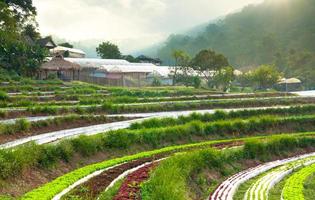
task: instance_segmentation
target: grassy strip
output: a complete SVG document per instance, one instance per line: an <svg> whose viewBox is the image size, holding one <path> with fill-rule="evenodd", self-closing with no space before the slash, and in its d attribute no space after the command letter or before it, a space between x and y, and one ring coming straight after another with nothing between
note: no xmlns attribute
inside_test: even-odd
<svg viewBox="0 0 315 200"><path fill-rule="evenodd" d="M305 200L312 200L314 199L315 185L315 173L312 174L312 175L308 177L304 183L304 192L303 190Z"/></svg>
<svg viewBox="0 0 315 200"><path fill-rule="evenodd" d="M130 127L130 129L153 128L172 126L183 124L196 120L203 122L209 122L219 120L226 120L236 118L246 118L261 115L280 115L284 116L293 114L295 115L304 114L311 114L315 113L315 105L307 105L305 106L296 106L288 108L272 108L253 110L243 110L227 112L222 111L218 110L213 115L208 113L204 114L193 113L188 116L180 116L177 118L167 117L169 118L155 118L146 120L139 122L133 123Z"/></svg>
<svg viewBox="0 0 315 200"><path fill-rule="evenodd" d="M199 143L182 145L167 147L161 149L139 153L134 155L128 156L123 157L105 161L100 163L89 165L85 167L78 169L58 178L51 182L45 185L26 194L22 199L50 199L57 194L70 185L74 183L78 180L98 170L106 168L125 162L141 158L150 157L159 154L163 154L168 153L168 154L180 151L196 148L208 147L208 146L220 143L224 143L243 140L247 141L253 139L263 139L271 136L265 136L263 137L255 137L240 139L234 139L224 140L210 141ZM314 133L303 134L299 133L294 136L309 135L313 135Z"/></svg>
<svg viewBox="0 0 315 200"><path fill-rule="evenodd" d="M285 183L288 179L291 176L287 177L282 180L278 183L270 190L268 198L270 200L277 200L281 199L282 190L283 190Z"/></svg>
<svg viewBox="0 0 315 200"><path fill-rule="evenodd" d="M237 172L242 170L242 162L249 159L254 160L268 161L274 156L280 156L296 150L300 148L306 148L314 146L315 142L315 138L311 138L281 137L274 137L263 142L259 140L247 141L243 149L221 151L209 150L200 150L176 156L162 162L152 174L150 180L142 185L142 200L157 200L164 199L181 200L205 198L211 191L207 190L202 192L202 197L197 197L193 194L189 194L190 189L189 186L193 181L194 177L198 177L196 181L197 189L202 185L213 187L219 184L212 179L217 180L221 177L227 177ZM212 171L216 172L216 176L209 179L208 180L202 179L198 175L205 171ZM204 173L203 177L207 177ZM193 189L196 190L196 185ZM261 145L257 145L258 142Z"/></svg>
<svg viewBox="0 0 315 200"><path fill-rule="evenodd" d="M304 183L308 177L315 173L315 164L312 164L312 165L302 168L301 170L295 173L291 176L290 177L285 184L283 191L283 199L286 200L304 200L304 192L303 194L304 187Z"/></svg>

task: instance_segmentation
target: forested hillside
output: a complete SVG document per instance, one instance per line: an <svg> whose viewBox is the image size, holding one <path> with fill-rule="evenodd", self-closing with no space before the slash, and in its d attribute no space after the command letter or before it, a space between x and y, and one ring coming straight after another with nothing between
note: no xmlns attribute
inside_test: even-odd
<svg viewBox="0 0 315 200"><path fill-rule="evenodd" d="M297 77L303 80L306 87L311 88L315 88L315 83L314 79L315 75L315 0L267 0L263 3L258 5L249 5L239 12L227 16L218 22L209 24L205 29L196 36L182 35L171 35L168 39L163 47L159 49L158 56L167 64L172 64L171 52L175 49L180 49L186 51L192 56L202 49L206 49L210 48L222 53L228 57L229 61L234 67L239 68L248 69L263 64L274 64L288 77Z"/></svg>

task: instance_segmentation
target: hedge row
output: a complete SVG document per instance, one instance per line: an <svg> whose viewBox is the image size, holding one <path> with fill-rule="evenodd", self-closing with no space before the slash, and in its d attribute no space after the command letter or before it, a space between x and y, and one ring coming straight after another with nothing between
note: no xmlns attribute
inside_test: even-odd
<svg viewBox="0 0 315 200"><path fill-rule="evenodd" d="M309 116L289 117L273 117L269 116L255 117L244 120L240 119L226 120L204 123L197 121L193 121L183 125L158 128L134 130L125 129L110 132L105 136L106 146L114 148L122 147L126 148L134 144L145 144L155 146L165 143L184 140L191 140L195 137L208 138L236 137L267 133L269 134L273 133L290 132L312 131L315 130L315 118L314 114Z"/></svg>
<svg viewBox="0 0 315 200"><path fill-rule="evenodd" d="M146 120L139 122L133 123L130 127L130 129L153 128L172 126L183 124L196 120L204 122L209 122L219 120L226 120L236 118L246 118L261 115L288 115L295 114L293 115L310 114L315 114L315 105L307 105L303 106L297 106L286 108L268 108L264 109L242 110L226 112L218 110L213 114L207 113L203 114L193 113L187 116L180 116L177 118L173 118L169 117L165 118L155 118Z"/></svg>

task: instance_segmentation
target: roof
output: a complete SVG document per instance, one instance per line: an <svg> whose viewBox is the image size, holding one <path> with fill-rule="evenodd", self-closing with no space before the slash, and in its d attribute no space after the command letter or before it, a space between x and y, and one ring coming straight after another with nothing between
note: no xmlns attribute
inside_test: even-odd
<svg viewBox="0 0 315 200"><path fill-rule="evenodd" d="M51 48L57 47L57 46L52 39L52 38L51 36L47 36L47 37L39 39L38 41L37 39L37 43L42 47L46 47Z"/></svg>
<svg viewBox="0 0 315 200"><path fill-rule="evenodd" d="M60 70L78 70L80 69L80 65L70 62L61 57L54 57L49 61L41 65L40 69L47 70L57 71Z"/></svg>
<svg viewBox="0 0 315 200"><path fill-rule="evenodd" d="M127 65L103 65L98 69L101 71L103 71L111 73L144 73L153 74L161 76L166 77L171 73L171 68L167 66L161 67L163 66L157 66L153 64L141 63L130 63Z"/></svg>
<svg viewBox="0 0 315 200"><path fill-rule="evenodd" d="M302 81L296 78L294 78L284 79L286 78L282 79L281 80L278 84L297 84L302 83Z"/></svg>
<svg viewBox="0 0 315 200"><path fill-rule="evenodd" d="M130 64L128 61L120 59L102 59L84 58L66 58L64 59L70 62L78 64L83 68L98 68L103 65L123 65Z"/></svg>
<svg viewBox="0 0 315 200"><path fill-rule="evenodd" d="M135 64L131 65L103 65L98 69L100 70L113 73L130 73L134 72L145 73L149 73L153 72L153 67L155 66L145 65L138 65Z"/></svg>
<svg viewBox="0 0 315 200"><path fill-rule="evenodd" d="M74 53L81 54L85 55L85 52L79 49L69 48L61 46L58 46L50 50L52 54L53 53L62 51L66 51Z"/></svg>

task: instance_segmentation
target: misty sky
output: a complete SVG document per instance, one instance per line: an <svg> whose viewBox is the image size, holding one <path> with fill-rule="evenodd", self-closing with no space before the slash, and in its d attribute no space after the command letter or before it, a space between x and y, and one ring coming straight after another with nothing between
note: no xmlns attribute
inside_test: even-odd
<svg viewBox="0 0 315 200"><path fill-rule="evenodd" d="M109 40L119 44L123 52L126 53L149 46L165 39L169 34L184 31L192 27L209 21L216 18L238 10L248 4L261 2L264 0L33 0L38 12L37 20L40 26L40 30L43 35L56 35L71 41L96 39L99 40Z"/></svg>

